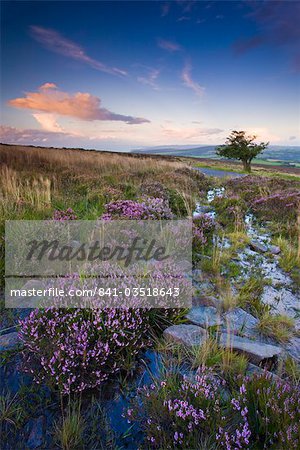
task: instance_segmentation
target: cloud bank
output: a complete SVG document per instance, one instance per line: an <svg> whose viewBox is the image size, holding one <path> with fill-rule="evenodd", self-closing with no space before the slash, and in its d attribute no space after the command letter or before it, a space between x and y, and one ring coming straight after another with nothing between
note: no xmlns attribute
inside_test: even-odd
<svg viewBox="0 0 300 450"><path fill-rule="evenodd" d="M136 124L149 123L150 121L144 118L128 116L112 112L107 109L102 107L100 98L87 93L78 92L72 95L59 90L54 83L46 83L38 89L38 92L27 92L24 97L17 98L9 100L8 105L18 108L25 109L71 117L85 121L120 121L129 124Z"/></svg>

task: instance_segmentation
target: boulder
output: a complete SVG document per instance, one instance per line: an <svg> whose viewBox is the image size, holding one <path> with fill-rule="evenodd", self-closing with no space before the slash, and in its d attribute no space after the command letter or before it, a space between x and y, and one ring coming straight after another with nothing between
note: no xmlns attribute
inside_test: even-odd
<svg viewBox="0 0 300 450"><path fill-rule="evenodd" d="M11 351L17 349L22 343L19 338L18 336L18 332L15 331L10 333L1 335L0 338L0 352Z"/></svg>
<svg viewBox="0 0 300 450"><path fill-rule="evenodd" d="M254 364L258 365L263 362L275 362L278 357L282 353L282 349L277 346L271 345L241 337L226 333L222 333L220 336L219 341L220 346L227 348L230 348L235 351L243 354Z"/></svg>
<svg viewBox="0 0 300 450"><path fill-rule="evenodd" d="M187 319L191 322L196 325L198 325L204 328L208 328L212 326L218 326L222 324L222 321L220 315L217 310L216 308L209 306L207 307L203 306L200 306L192 308L186 316Z"/></svg>
<svg viewBox="0 0 300 450"><path fill-rule="evenodd" d="M224 314L225 323L223 327L227 329L225 330L230 330L230 333L236 334L243 335L247 337L258 337L257 326L259 322L253 315L248 313L241 308L235 308Z"/></svg>
<svg viewBox="0 0 300 450"><path fill-rule="evenodd" d="M251 240L250 242L250 246L253 250L257 252L264 253L268 251L268 247L264 244L260 242L255 240Z"/></svg>
<svg viewBox="0 0 300 450"><path fill-rule="evenodd" d="M179 325L175 325L171 326L164 330L164 335L167 340L183 344L190 347L197 345L201 345L205 341L208 336L208 334L206 330L198 326L191 324L181 324Z"/></svg>

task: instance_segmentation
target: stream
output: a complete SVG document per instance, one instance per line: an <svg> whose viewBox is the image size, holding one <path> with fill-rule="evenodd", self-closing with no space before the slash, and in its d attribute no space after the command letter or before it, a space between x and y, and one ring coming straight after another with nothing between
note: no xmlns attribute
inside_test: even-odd
<svg viewBox="0 0 300 450"><path fill-rule="evenodd" d="M293 290L293 282L289 275L282 270L279 265L279 255L255 251L249 245L237 251L238 255L235 261L241 270L237 282L250 276L253 268L260 269L262 275L270 280L270 284L265 286L262 298L263 302L270 305L272 313L286 314L295 320L296 327L300 332L300 293ZM150 384L153 377L157 378L161 364L159 353L149 349L142 357L141 363L135 377L126 382L124 391L115 384L105 387L104 393L106 399L99 397L113 430L116 434L116 443L125 449L136 449L141 441L142 437L141 433L136 424L132 429L123 416L124 410L130 406L130 398L136 395L136 388L145 384ZM0 374L2 389L6 388L15 393L19 390L21 385L31 386L32 382L30 377L21 373L18 367L19 357L16 356L0 367ZM266 226L259 224L254 215L249 213L245 217L245 228L248 236L253 240L268 247L271 243L271 236ZM217 215L211 203L216 196L222 196L226 194L224 187L208 190L206 204L197 203L194 214L205 213L216 219ZM300 362L300 337L294 337L289 343L281 346L292 356ZM228 176L232 177L243 176L243 174L209 169L197 169L206 174L222 178ZM49 430L53 425L53 410L46 407L42 417L45 422L45 428ZM198 285L204 293L206 288L210 290L212 285L208 279ZM229 239L225 239L219 244L225 248L231 245ZM39 419L33 418L33 423ZM46 442L48 437L44 436Z"/></svg>

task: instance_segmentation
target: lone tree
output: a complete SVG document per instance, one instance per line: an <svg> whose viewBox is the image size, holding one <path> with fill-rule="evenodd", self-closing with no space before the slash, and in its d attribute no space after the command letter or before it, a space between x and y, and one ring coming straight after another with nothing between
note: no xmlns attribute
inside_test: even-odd
<svg viewBox="0 0 300 450"><path fill-rule="evenodd" d="M224 145L217 147L216 154L222 157L233 159L237 159L243 162L244 171L251 172L251 163L252 159L262 152L270 144L262 142L259 144L253 143L257 136L247 136L245 131L232 131L232 132L226 141L226 145Z"/></svg>

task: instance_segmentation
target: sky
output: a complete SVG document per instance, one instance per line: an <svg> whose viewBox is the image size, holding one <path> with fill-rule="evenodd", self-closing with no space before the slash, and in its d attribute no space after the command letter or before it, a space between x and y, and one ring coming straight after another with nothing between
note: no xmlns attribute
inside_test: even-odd
<svg viewBox="0 0 300 450"><path fill-rule="evenodd" d="M244 130L273 145L300 145L300 5L299 1L213 1L174 0L170 1L33 1L1 1L1 142L62 147L77 147L125 151L132 149L164 145L203 145L222 144L233 129Z"/></svg>

